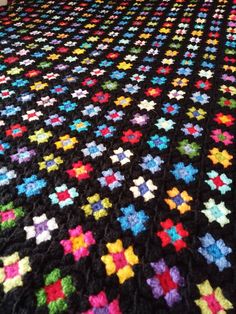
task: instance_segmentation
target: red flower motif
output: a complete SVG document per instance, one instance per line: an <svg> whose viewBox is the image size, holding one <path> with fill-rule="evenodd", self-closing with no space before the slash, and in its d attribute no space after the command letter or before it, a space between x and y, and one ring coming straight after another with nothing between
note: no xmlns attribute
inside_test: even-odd
<svg viewBox="0 0 236 314"><path fill-rule="evenodd" d="M115 59L119 57L119 53L116 53L113 52L109 53L106 57L109 59Z"/></svg>
<svg viewBox="0 0 236 314"><path fill-rule="evenodd" d="M99 92L97 92L92 98L93 101L95 102L104 103L108 102L109 98L110 98L110 94L108 93L104 93L101 91Z"/></svg>
<svg viewBox="0 0 236 314"><path fill-rule="evenodd" d="M160 67L155 71L159 74L165 74L163 75L168 74L172 71L172 68L167 66L168 67L162 67L164 66Z"/></svg>
<svg viewBox="0 0 236 314"><path fill-rule="evenodd" d="M30 78L35 77L41 74L41 71L39 70L32 70L28 71L26 74L25 72L25 76Z"/></svg>
<svg viewBox="0 0 236 314"><path fill-rule="evenodd" d="M183 238L188 236L190 234L183 227L182 223L177 223L175 226L171 219L168 219L160 223L164 231L160 231L155 234L161 239L163 248L169 244L171 244L175 247L176 251L179 251L187 246L185 241L183 241Z"/></svg>
<svg viewBox="0 0 236 314"><path fill-rule="evenodd" d="M233 125L235 119L232 115L228 114L229 115L224 115L223 113L220 113L216 114L216 115L214 119L218 124L223 124L227 126L229 126Z"/></svg>
<svg viewBox="0 0 236 314"><path fill-rule="evenodd" d="M71 177L75 177L78 181L82 180L87 179L90 177L89 172L93 171L93 167L89 163L87 164L83 164L82 161L78 161L72 165L74 167L71 169L66 171L69 175Z"/></svg>
<svg viewBox="0 0 236 314"><path fill-rule="evenodd" d="M27 131L27 130L26 126L22 126L19 124L14 124L16 125L11 125L9 129L7 130L6 131L6 136L12 136L13 138L20 137L24 134L23 133Z"/></svg>
<svg viewBox="0 0 236 314"><path fill-rule="evenodd" d="M86 77L82 83L83 86L87 86L91 87L95 85L97 82L97 80L95 79L93 79L89 77L87 79Z"/></svg>
<svg viewBox="0 0 236 314"><path fill-rule="evenodd" d="M196 82L195 86L200 89L200 88L206 90L207 90L211 89L212 85L208 80L202 81L204 80L200 80Z"/></svg>
<svg viewBox="0 0 236 314"><path fill-rule="evenodd" d="M142 133L138 131L133 131L130 129L128 130L123 132L123 135L121 139L124 142L128 142L132 144L138 143L139 142L141 137L142 137Z"/></svg>
<svg viewBox="0 0 236 314"><path fill-rule="evenodd" d="M149 88L145 91L145 93L148 97L149 96L156 98L156 97L160 96L160 95L162 91L160 88L156 87L156 88L151 87Z"/></svg>

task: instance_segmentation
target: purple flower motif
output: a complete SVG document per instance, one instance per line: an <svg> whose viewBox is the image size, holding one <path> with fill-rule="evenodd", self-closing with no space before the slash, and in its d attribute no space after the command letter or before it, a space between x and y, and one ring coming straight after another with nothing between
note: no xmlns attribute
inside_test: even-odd
<svg viewBox="0 0 236 314"><path fill-rule="evenodd" d="M102 172L103 177L98 178L98 180L100 183L102 187L104 187L106 186L110 188L110 190L112 190L116 188L121 186L120 180L121 181L125 180L124 179L124 177L119 171L115 172L111 169L109 169L107 170Z"/></svg>
<svg viewBox="0 0 236 314"><path fill-rule="evenodd" d="M47 125L51 125L53 127L62 125L63 123L66 119L65 120L64 116L60 116L57 114L56 114L49 116L49 117L46 121L45 119L45 124Z"/></svg>
<svg viewBox="0 0 236 314"><path fill-rule="evenodd" d="M165 300L169 307L171 307L177 302L181 301L181 296L179 293L179 288L185 285L184 278L180 274L179 269L175 266L169 268L163 258L155 263L150 263L155 273L154 277L147 279L147 283L152 289L153 296L157 299L163 296Z"/></svg>
<svg viewBox="0 0 236 314"><path fill-rule="evenodd" d="M21 147L23 148L18 148L17 153L10 156L12 161L15 161L19 163L20 164L24 162L26 162L30 161L32 157L36 155L36 154L35 150L28 150L28 148L26 147Z"/></svg>
<svg viewBox="0 0 236 314"><path fill-rule="evenodd" d="M134 119L130 120L133 125L137 124L141 126L143 126L147 124L149 120L149 118L147 114L144 114L142 115L138 113L136 113L133 117L133 118Z"/></svg>

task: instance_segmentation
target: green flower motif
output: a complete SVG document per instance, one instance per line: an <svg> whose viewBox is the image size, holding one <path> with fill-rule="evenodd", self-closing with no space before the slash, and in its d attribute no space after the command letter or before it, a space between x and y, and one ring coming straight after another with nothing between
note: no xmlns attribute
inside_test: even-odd
<svg viewBox="0 0 236 314"><path fill-rule="evenodd" d="M113 91L111 90L116 90L118 86L118 83L116 82L111 81L109 80L110 81L105 81L102 86L103 89L106 90Z"/></svg>
<svg viewBox="0 0 236 314"><path fill-rule="evenodd" d="M37 303L37 307L48 306L49 314L55 314L66 311L68 306L67 300L70 295L76 290L72 280L72 277L68 275L69 276L62 277L60 270L61 269L55 268L52 272L45 276L44 279L45 286L36 292Z"/></svg>
<svg viewBox="0 0 236 314"><path fill-rule="evenodd" d="M13 202L10 202L4 205L1 204L0 207L0 230L4 230L10 228L15 227L17 219L18 219L24 216L24 210L20 207L14 207Z"/></svg>
<svg viewBox="0 0 236 314"><path fill-rule="evenodd" d="M185 139L180 142L179 141L179 146L177 148L179 152L183 155L187 155L190 158L195 158L193 157L199 156L200 152L199 153L200 147L196 142L189 142L189 140Z"/></svg>
<svg viewBox="0 0 236 314"><path fill-rule="evenodd" d="M236 100L234 99L230 99L223 97L221 97L218 103L219 103L221 107L227 107L232 108L230 109L236 108Z"/></svg>
<svg viewBox="0 0 236 314"><path fill-rule="evenodd" d="M140 48L136 48L134 47L130 49L130 53L136 54L137 52L137 54L141 53L142 49Z"/></svg>

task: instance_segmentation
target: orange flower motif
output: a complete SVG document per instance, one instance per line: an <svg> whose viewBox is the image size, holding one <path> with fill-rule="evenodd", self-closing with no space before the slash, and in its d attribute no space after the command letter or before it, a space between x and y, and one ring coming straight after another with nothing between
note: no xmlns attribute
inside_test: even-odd
<svg viewBox="0 0 236 314"><path fill-rule="evenodd" d="M231 165L232 165L232 162L229 160L233 159L233 156L229 154L226 150L221 151L217 148L214 148L210 150L210 155L209 153L208 157L213 163L214 164L220 163L225 168L226 168Z"/></svg>

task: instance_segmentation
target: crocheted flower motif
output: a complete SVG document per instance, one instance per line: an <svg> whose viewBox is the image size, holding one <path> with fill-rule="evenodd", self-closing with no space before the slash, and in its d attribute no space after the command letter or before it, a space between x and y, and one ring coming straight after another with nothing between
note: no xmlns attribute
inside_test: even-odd
<svg viewBox="0 0 236 314"><path fill-rule="evenodd" d="M214 148L209 151L210 153L207 157L211 160L214 165L219 163L220 164L225 168L226 168L233 164L232 163L231 161L233 158L233 156L229 154L226 150L221 151L217 148Z"/></svg>
<svg viewBox="0 0 236 314"><path fill-rule="evenodd" d="M57 126L63 125L63 121L64 122L67 120L63 117L65 116L60 116L57 114L53 114L55 115L51 115L48 117L49 118L45 120L45 124L48 126L56 127Z"/></svg>
<svg viewBox="0 0 236 314"><path fill-rule="evenodd" d="M48 219L45 213L40 216L37 216L33 217L33 225L29 226L25 226L24 229L26 233L26 240L30 239L35 238L36 242L37 245L43 242L51 240L51 232L59 228L56 222L55 218Z"/></svg>
<svg viewBox="0 0 236 314"><path fill-rule="evenodd" d="M205 181L211 188L211 190L218 190L221 194L225 194L226 192L231 191L231 189L230 185L232 182L232 180L227 177L224 173L220 174L217 172L213 170L209 172L207 172L207 173L209 180L205 180Z"/></svg>
<svg viewBox="0 0 236 314"><path fill-rule="evenodd" d="M194 125L193 123L189 123L182 125L185 127L181 128L181 131L186 135L191 135L195 138L196 138L202 135L201 133L203 130L203 128L202 128L197 124Z"/></svg>
<svg viewBox="0 0 236 314"><path fill-rule="evenodd" d="M142 133L138 131L133 131L130 129L126 131L123 131L123 136L121 138L122 142L127 143L135 144L139 142L142 136Z"/></svg>
<svg viewBox="0 0 236 314"><path fill-rule="evenodd" d="M80 133L80 132L87 131L89 126L91 126L91 124L87 121L83 121L80 119L76 119L78 120L74 120L73 122L74 123L70 125L70 129L73 131L76 131Z"/></svg>
<svg viewBox="0 0 236 314"><path fill-rule="evenodd" d="M93 171L93 167L89 163L85 164L82 163L82 161L77 161L77 162L72 164L73 168L69 170L65 171L69 174L70 177L74 177L79 181L90 178L90 174L89 173Z"/></svg>
<svg viewBox="0 0 236 314"><path fill-rule="evenodd" d="M228 299L224 297L222 290L220 287L213 289L209 281L207 280L206 280L200 284L197 285L200 294L200 298L194 301L200 309L202 314L206 313L213 314L222 313L227 313L229 309L233 309L233 305Z"/></svg>
<svg viewBox="0 0 236 314"><path fill-rule="evenodd" d="M169 119L166 119L162 117L163 118L158 119L156 124L154 125L157 126L159 130L163 129L167 132L172 129L174 129L174 125L176 124L173 120Z"/></svg>
<svg viewBox="0 0 236 314"><path fill-rule="evenodd" d="M13 138L22 137L25 132L27 132L27 128L26 126L22 126L19 124L14 124L16 125L11 125L9 129L7 130L6 131L6 136L12 136Z"/></svg>
<svg viewBox="0 0 236 314"><path fill-rule="evenodd" d="M166 263L164 259L162 259L157 262L151 264L155 274L152 278L147 279L147 284L151 287L154 298L158 299L163 296L168 306L171 307L177 302L181 301L182 298L178 290L185 285L184 278L180 274L179 269L175 266L169 268Z"/></svg>
<svg viewBox="0 0 236 314"><path fill-rule="evenodd" d="M40 170L46 169L48 173L49 172L59 170L59 165L63 163L63 161L60 156L56 157L55 158L54 154L49 154L51 155L44 156L43 159L44 161L38 163L39 167L39 171Z"/></svg>
<svg viewBox="0 0 236 314"><path fill-rule="evenodd" d="M49 139L49 138L53 136L51 132L51 131L44 132L46 131L42 128L40 129L36 131L35 131L33 135L29 136L30 142L37 142L38 144L47 143Z"/></svg>
<svg viewBox="0 0 236 314"><path fill-rule="evenodd" d="M24 216L24 211L22 207L15 207L12 201L8 203L3 205L4 204L0 204L0 230L4 230L10 228L15 227L18 219Z"/></svg>
<svg viewBox="0 0 236 314"><path fill-rule="evenodd" d="M174 164L174 170L171 170L171 172L177 180L182 180L187 184L191 183L192 182L196 180L195 176L198 172L198 169L194 168L191 164L186 165L182 162L178 162L180 163Z"/></svg>
<svg viewBox="0 0 236 314"><path fill-rule="evenodd" d="M221 107L227 107L232 108L230 109L236 108L236 100L234 99L228 99L224 97L221 97L218 103L219 103Z"/></svg>
<svg viewBox="0 0 236 314"><path fill-rule="evenodd" d="M120 284L122 284L128 279L134 276L133 266L139 263L139 259L137 255L136 256L134 252L132 246L130 246L126 249L123 248L123 244L121 240L117 239L115 242L106 244L109 254L105 255L104 254L101 258L102 262L105 264L106 272L108 276L115 274L118 276Z"/></svg>
<svg viewBox="0 0 236 314"><path fill-rule="evenodd" d="M1 285L2 283L4 292L6 293L17 287L23 286L23 278L25 274L31 271L31 268L29 262L29 257L25 257L21 259L18 252L16 252L8 256L2 257L0 257L0 261L1 261L3 265L0 269L0 283Z"/></svg>
<svg viewBox="0 0 236 314"><path fill-rule="evenodd" d="M162 151L163 150L167 148L168 147L168 143L170 140L165 136L153 135L155 136L151 136L150 140L147 142L150 147L153 148L157 148Z"/></svg>
<svg viewBox="0 0 236 314"><path fill-rule="evenodd" d="M225 243L222 239L216 240L213 237L210 233L206 233L204 236L199 238L202 246L198 248L198 252L202 254L205 258L207 262L207 264L209 264L213 263L218 267L219 271L223 271L226 267L227 268L231 267L231 263L225 258L232 252L232 250L229 246L228 248Z"/></svg>
<svg viewBox="0 0 236 314"><path fill-rule="evenodd" d="M32 149L30 150L29 151L27 147L22 147L17 149L17 153L15 154L10 155L12 161L15 161L19 163L19 164L30 161L34 155L35 157L36 155L36 151Z"/></svg>
<svg viewBox="0 0 236 314"><path fill-rule="evenodd" d="M82 257L85 257L89 255L89 249L91 245L96 243L92 233L91 231L83 232L82 226L78 225L76 228L72 229L69 230L69 236L70 236L68 240L61 240L60 243L63 246L65 255L69 254L73 254L75 261L79 261Z"/></svg>
<svg viewBox="0 0 236 314"><path fill-rule="evenodd" d="M168 205L171 210L175 209L179 210L180 213L183 214L186 212L191 210L191 208L188 203L194 199L185 191L180 192L176 187L172 188L172 189L167 191L167 193L169 197L168 199L164 199L165 201Z"/></svg>
<svg viewBox="0 0 236 314"><path fill-rule="evenodd" d="M63 136L61 136L59 137L59 141L55 142L56 147L57 149L61 148L65 151L69 150L74 148L75 144L78 143L77 139L75 137L71 137L67 134Z"/></svg>
<svg viewBox="0 0 236 314"><path fill-rule="evenodd" d="M95 143L97 142L93 141L89 143L86 143L86 148L85 148L81 150L85 156L90 156L94 159L95 158L103 155L103 153L106 149L106 147L102 144L97 144Z"/></svg>
<svg viewBox="0 0 236 314"><path fill-rule="evenodd" d="M136 211L134 205L130 204L129 206L125 207L123 207L120 209L123 214L123 216L117 218L117 219L121 225L122 230L126 231L127 230L131 230L134 235L136 236L140 233L146 230L145 223L149 220L149 216L147 216L143 210L139 211Z"/></svg>
<svg viewBox="0 0 236 314"><path fill-rule="evenodd" d="M12 179L16 178L17 176L14 170L9 170L5 167L1 167L3 168L0 168L0 186L2 186L9 185Z"/></svg>
<svg viewBox="0 0 236 314"><path fill-rule="evenodd" d="M161 164L165 163L164 162L159 156L153 157L151 156L153 155L148 154L147 156L143 157L142 156L143 163L139 164L144 170L148 170L153 174L161 170Z"/></svg>
<svg viewBox="0 0 236 314"><path fill-rule="evenodd" d="M49 194L49 198L51 199L52 204L58 204L60 208L71 205L74 203L74 198L78 197L79 195L75 188L72 188L68 189L65 183L60 186L55 187L56 193Z"/></svg>
<svg viewBox="0 0 236 314"><path fill-rule="evenodd" d="M133 125L137 124L138 125L143 126L147 124L149 120L149 119L148 115L145 114L141 115L140 113L136 113L130 121Z"/></svg>
<svg viewBox="0 0 236 314"><path fill-rule="evenodd" d="M112 207L112 204L111 204L109 199L107 198L101 199L99 194L95 193L93 196L87 197L87 199L89 203L81 207L87 217L91 215L93 215L95 219L95 220L99 220L99 219L108 215L108 211L107 210Z"/></svg>
<svg viewBox="0 0 236 314"><path fill-rule="evenodd" d="M141 176L136 179L133 180L134 186L130 187L130 190L133 194L135 199L141 196L143 197L145 202L146 202L155 197L155 196L152 192L156 190L157 190L157 188L153 183L151 179L150 179L147 181L145 181L143 177L141 177Z"/></svg>
<svg viewBox="0 0 236 314"><path fill-rule="evenodd" d="M227 146L228 145L233 144L233 142L234 136L229 133L230 132L224 131L223 133L223 131L219 129L214 129L216 130L213 130L211 134L211 138L217 143L221 143L220 142Z"/></svg>
<svg viewBox="0 0 236 314"><path fill-rule="evenodd" d="M112 126L108 126L105 124L101 124L103 125L98 126L96 131L94 132L96 136L97 137L101 137L99 136L106 138L114 137L113 136L113 134L116 130L116 128Z"/></svg>
<svg viewBox="0 0 236 314"><path fill-rule="evenodd" d="M61 273L60 269L56 268L48 274L44 276L44 282L45 286L36 292L37 306L39 309L44 306L48 307L49 314L54 314L63 312L67 310L68 306L68 297L76 291L71 275L63 276Z"/></svg>
<svg viewBox="0 0 236 314"><path fill-rule="evenodd" d="M29 177L23 179L23 183L19 185L16 186L19 195L24 194L28 197L29 197L41 194L42 189L47 186L47 182L43 179L37 179L39 178L35 175L33 175Z"/></svg>
<svg viewBox="0 0 236 314"><path fill-rule="evenodd" d="M122 106L124 108L131 105L132 99L129 97L128 97L121 96L117 98L114 102L117 106Z"/></svg>
<svg viewBox="0 0 236 314"><path fill-rule="evenodd" d="M110 158L112 161L112 163L116 163L119 162L122 166L130 162L130 157L134 155L133 154L130 150L125 150L121 147L120 147L112 152L114 152L114 155L110 156Z"/></svg>
<svg viewBox="0 0 236 314"><path fill-rule="evenodd" d="M171 219L165 219L167 220L161 222L160 224L163 229L163 231L159 231L155 234L160 238L162 242L162 246L165 247L170 244L172 244L177 252L188 246L187 245L186 243L183 239L187 237L190 234L183 227L182 223L177 223L175 226L174 223Z"/></svg>
<svg viewBox="0 0 236 314"><path fill-rule="evenodd" d="M205 116L207 112L200 108L198 109L194 107L192 107L188 110L187 115L190 117L188 118L195 119L198 121L203 120L201 119L205 119Z"/></svg>
<svg viewBox="0 0 236 314"><path fill-rule="evenodd" d="M0 155L4 155L6 150L10 148L10 144L1 140L0 141Z"/></svg>
<svg viewBox="0 0 236 314"><path fill-rule="evenodd" d="M148 111L154 110L154 109L156 105L157 104L153 101L149 101L145 99L146 100L142 100L138 105L138 106L140 109L144 109Z"/></svg>
<svg viewBox="0 0 236 314"><path fill-rule="evenodd" d="M102 187L107 187L111 190L112 190L121 186L123 185L120 182L124 180L124 176L122 175L121 175L120 171L115 172L111 169L106 170L102 171L102 177L98 178L98 180L100 183Z"/></svg>
<svg viewBox="0 0 236 314"><path fill-rule="evenodd" d="M109 303L109 302L106 295L104 291L102 291L97 294L97 295L90 295L89 298L89 302L91 307L92 308L87 311L82 313L83 314L94 314L98 313L117 314L122 314L121 310L120 310L118 298L113 300Z"/></svg>
<svg viewBox="0 0 236 314"><path fill-rule="evenodd" d="M192 159L193 158L200 155L200 153L199 151L201 147L196 143L195 142L191 142L187 139L185 139L180 142L177 148L181 155L186 155L190 158Z"/></svg>
<svg viewBox="0 0 236 314"><path fill-rule="evenodd" d="M210 223L215 221L219 223L222 226L220 227L224 227L224 225L229 223L230 221L227 217L227 215L231 213L225 206L225 202L221 202L218 204L215 203L215 200L210 198L207 202L204 203L205 207L204 211L203 209L202 211L208 219Z"/></svg>

